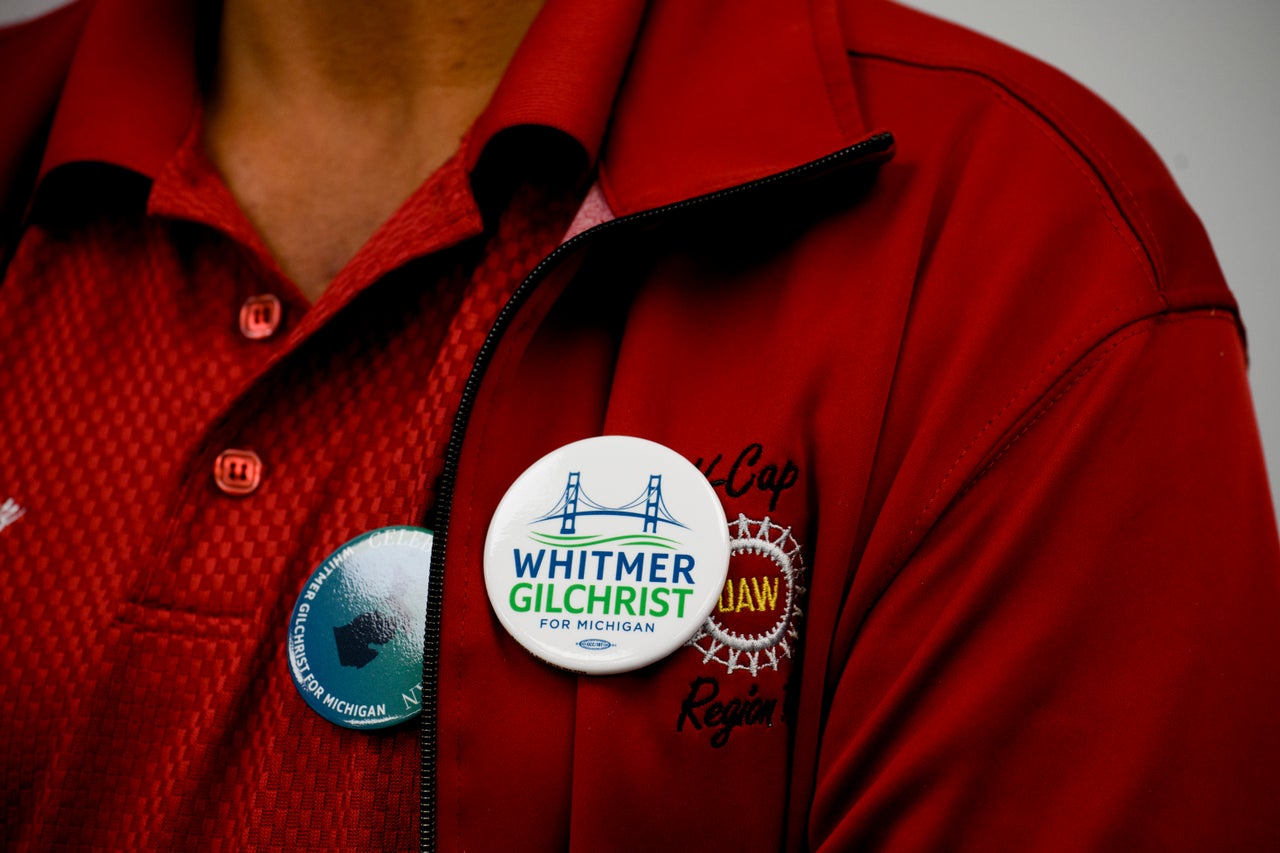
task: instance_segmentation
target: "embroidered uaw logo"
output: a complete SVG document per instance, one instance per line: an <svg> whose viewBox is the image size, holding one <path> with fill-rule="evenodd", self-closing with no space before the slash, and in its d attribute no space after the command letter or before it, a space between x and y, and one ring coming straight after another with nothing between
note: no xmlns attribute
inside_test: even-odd
<svg viewBox="0 0 1280 853"><path fill-rule="evenodd" d="M764 669L778 670L781 660L791 657L799 638L798 621L802 615L800 603L805 593L803 563L800 546L791 533L791 528L778 526L767 516L761 521L752 520L741 514L730 525L730 570L718 602L689 644L702 651L704 663L715 661L724 666L729 674L743 669L754 676Z"/></svg>

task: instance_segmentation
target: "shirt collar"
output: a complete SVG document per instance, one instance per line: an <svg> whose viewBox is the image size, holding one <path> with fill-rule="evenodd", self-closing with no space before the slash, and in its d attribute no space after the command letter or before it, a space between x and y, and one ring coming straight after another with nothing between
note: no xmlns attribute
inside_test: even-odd
<svg viewBox="0 0 1280 853"><path fill-rule="evenodd" d="M197 16L195 4L163 0L97 0L75 53L51 130L40 172L40 179L59 166L77 162L96 162L116 165L154 179L177 150L198 113L200 94L195 60ZM575 139L593 163L600 149L615 96L644 11L645 0L548 0L521 44L487 108L478 119L467 141L467 166L473 169L491 140L505 130L529 124L553 128Z"/></svg>

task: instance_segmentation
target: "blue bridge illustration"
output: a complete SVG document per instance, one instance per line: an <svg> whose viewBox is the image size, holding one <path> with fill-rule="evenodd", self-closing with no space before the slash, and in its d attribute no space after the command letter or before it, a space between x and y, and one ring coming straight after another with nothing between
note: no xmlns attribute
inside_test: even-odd
<svg viewBox="0 0 1280 853"><path fill-rule="evenodd" d="M660 522L688 530L686 525L675 519L668 510L663 499L660 474L650 474L646 488L639 496L622 506L612 507L605 506L591 499L582 488L580 472L569 472L564 492L553 508L542 516L533 520L533 524L559 519L561 523L560 534L566 536L577 535L577 518L585 516L604 516L634 518L643 521L642 532L648 534L657 534Z"/></svg>

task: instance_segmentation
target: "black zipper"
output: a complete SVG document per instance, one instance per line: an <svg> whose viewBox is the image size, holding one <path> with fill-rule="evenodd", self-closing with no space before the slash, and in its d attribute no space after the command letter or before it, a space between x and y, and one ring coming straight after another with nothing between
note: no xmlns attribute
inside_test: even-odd
<svg viewBox="0 0 1280 853"><path fill-rule="evenodd" d="M434 770L437 753L437 691L445 556L454 490L463 441L477 394L493 354L518 311L536 289L569 253L600 235L684 210L705 206L737 195L753 192L765 187L797 181L820 171L890 150L894 141L892 135L884 131L822 158L761 179L604 222L566 240L536 266L511 295L486 336L465 385L446 450L437 496L424 643L420 737L420 849L426 853L436 850L436 782Z"/></svg>

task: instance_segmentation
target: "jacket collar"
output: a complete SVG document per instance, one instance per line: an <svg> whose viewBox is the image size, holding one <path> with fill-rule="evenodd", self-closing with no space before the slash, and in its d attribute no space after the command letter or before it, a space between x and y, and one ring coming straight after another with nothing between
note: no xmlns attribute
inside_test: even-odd
<svg viewBox="0 0 1280 853"><path fill-rule="evenodd" d="M797 0L785 3L690 3L685 0L653 0L618 98L602 159L601 185L612 210L619 216L746 183L821 158L870 136L862 120L834 0Z"/></svg>

